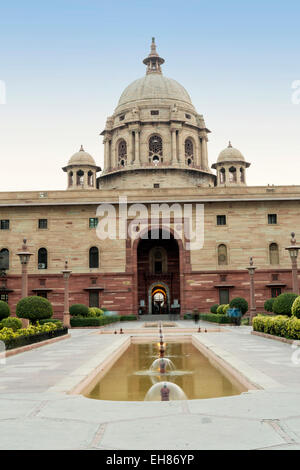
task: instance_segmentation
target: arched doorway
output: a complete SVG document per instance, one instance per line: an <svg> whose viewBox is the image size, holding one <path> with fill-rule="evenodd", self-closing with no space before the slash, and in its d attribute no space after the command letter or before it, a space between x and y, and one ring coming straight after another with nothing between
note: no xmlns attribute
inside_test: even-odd
<svg viewBox="0 0 300 470"><path fill-rule="evenodd" d="M155 229L144 235L139 241L137 249L137 259L138 303L140 314L170 314L175 305L177 306L177 312L180 304L180 273L179 250L178 242L171 233L163 229Z"/></svg>

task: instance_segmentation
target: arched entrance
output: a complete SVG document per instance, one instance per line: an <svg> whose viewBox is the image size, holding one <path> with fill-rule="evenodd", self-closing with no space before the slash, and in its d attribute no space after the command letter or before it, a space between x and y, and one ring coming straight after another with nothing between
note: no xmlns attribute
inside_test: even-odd
<svg viewBox="0 0 300 470"><path fill-rule="evenodd" d="M138 309L140 314L154 314L152 315L175 313L173 310L177 305L177 314L180 303L180 272L179 249L178 242L171 233L163 229L156 229L156 230L145 234L138 242L137 253Z"/></svg>

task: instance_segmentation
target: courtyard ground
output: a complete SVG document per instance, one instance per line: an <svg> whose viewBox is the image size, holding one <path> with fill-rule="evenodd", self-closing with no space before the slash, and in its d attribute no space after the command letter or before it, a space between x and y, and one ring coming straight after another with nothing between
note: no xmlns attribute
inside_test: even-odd
<svg viewBox="0 0 300 470"><path fill-rule="evenodd" d="M108 450L145 449L165 450L238 449L300 449L300 365L293 364L292 355L295 351L291 345L252 335L249 327L223 327L224 333L202 333L198 335L204 344L255 381L263 385L264 390L246 392L238 396L212 399L171 402L115 402L92 400L79 395L66 394L70 390L126 340L126 335L101 335L90 329L71 330L71 338L5 359L7 364L0 364L0 449L104 449ZM141 322L122 323L122 329L141 327ZM191 326L191 322L181 321L177 323L183 328ZM209 328L213 325L201 322L201 326Z"/></svg>

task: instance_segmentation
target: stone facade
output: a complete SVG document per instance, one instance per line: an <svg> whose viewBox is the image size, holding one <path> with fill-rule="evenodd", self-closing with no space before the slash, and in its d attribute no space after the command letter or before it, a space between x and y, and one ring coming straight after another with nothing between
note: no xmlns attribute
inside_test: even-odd
<svg viewBox="0 0 300 470"><path fill-rule="evenodd" d="M280 292L292 290L291 262L285 247L289 245L290 231L300 234L300 186L250 187L246 186L246 172L250 165L241 153L230 144L219 156L212 168L216 170L216 176L210 169L208 164L207 141L209 132L202 116L197 113L186 90L175 81L163 77L161 70L162 60L157 53L153 41L150 54L144 61L147 66L146 78L135 81L123 93L113 116L109 117L104 132L105 159L103 171L96 182L96 175L100 170L95 161L83 148L71 158L63 169L67 174L68 182L66 191L0 193L0 263L6 263L6 275L0 279L0 296L9 302L13 312L21 294L21 266L16 252L21 248L23 238L27 238L29 250L33 253L29 265L29 294L45 295L52 303L57 317L62 317L64 305L64 285L61 272L66 259L72 272L70 279L70 303L96 304L123 314L150 313L152 289L158 286L166 293L168 305L180 304L182 314L196 308L207 313L211 305L239 296L249 299L249 276L246 269L251 255L257 267L255 278L257 308L261 310L266 299ZM184 236L174 240L178 224L184 222L171 214L169 226L164 218L140 221L149 223L149 228L170 232L170 240L157 240L149 242L139 239L140 223L134 237L130 237L127 230L133 219L129 208L134 204L144 204L148 212L153 204L178 204L183 212L185 205L193 205L192 223L195 229L196 203L204 208L203 231L204 245L193 250L188 250L188 240ZM101 219L97 210L100 204L110 204L115 208L117 221L126 225L126 236L114 239L100 239L96 225ZM127 198L128 212L125 217L119 205L119 198Z"/></svg>

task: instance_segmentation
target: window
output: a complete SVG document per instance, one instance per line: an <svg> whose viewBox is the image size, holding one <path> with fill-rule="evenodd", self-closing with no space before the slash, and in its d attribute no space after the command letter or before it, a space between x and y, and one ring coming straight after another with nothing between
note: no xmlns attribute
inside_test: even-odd
<svg viewBox="0 0 300 470"><path fill-rule="evenodd" d="M226 245L222 244L218 246L218 265L226 265L228 264L227 253L227 249Z"/></svg>
<svg viewBox="0 0 300 470"><path fill-rule="evenodd" d="M42 297L46 299L48 298L48 292L46 291L38 291L37 294L37 296Z"/></svg>
<svg viewBox="0 0 300 470"><path fill-rule="evenodd" d="M99 308L99 291L90 291L89 294L89 307L94 307Z"/></svg>
<svg viewBox="0 0 300 470"><path fill-rule="evenodd" d="M193 161L194 157L194 148L193 143L191 139L186 139L185 142L185 153L186 163L189 165L191 165Z"/></svg>
<svg viewBox="0 0 300 470"><path fill-rule="evenodd" d="M9 220L1 220L0 223L0 229L3 230L9 230L9 226L10 226Z"/></svg>
<svg viewBox="0 0 300 470"><path fill-rule="evenodd" d="M187 119L191 119L191 115L189 114L185 114L185 116Z"/></svg>
<svg viewBox="0 0 300 470"><path fill-rule="evenodd" d="M38 251L38 269L47 269L48 260L48 256L47 249L43 248L40 248Z"/></svg>
<svg viewBox="0 0 300 470"><path fill-rule="evenodd" d="M123 121L125 119L125 115L121 115L119 118L120 121Z"/></svg>
<svg viewBox="0 0 300 470"><path fill-rule="evenodd" d="M88 186L93 187L94 185L94 173L91 171L89 171L88 174Z"/></svg>
<svg viewBox="0 0 300 470"><path fill-rule="evenodd" d="M125 166L125 165L127 162L127 144L125 140L121 140L118 145L118 162L120 166Z"/></svg>
<svg viewBox="0 0 300 470"><path fill-rule="evenodd" d="M69 181L68 179L69 183L69 186L72 186L73 184L73 173L74 172L70 171L68 177L69 175Z"/></svg>
<svg viewBox="0 0 300 470"><path fill-rule="evenodd" d="M271 243L269 247L269 252L270 264L273 265L278 265L279 263L279 252L278 245L275 243Z"/></svg>
<svg viewBox="0 0 300 470"><path fill-rule="evenodd" d="M226 181L226 172L224 168L223 167L220 171L220 184L224 184Z"/></svg>
<svg viewBox="0 0 300 470"><path fill-rule="evenodd" d="M229 298L229 288L220 288L219 291L219 300L221 306L221 304L228 305L230 303Z"/></svg>
<svg viewBox="0 0 300 470"><path fill-rule="evenodd" d="M240 168L240 181L243 183L245 183L245 173L243 168Z"/></svg>
<svg viewBox="0 0 300 470"><path fill-rule="evenodd" d="M92 268L98 268L99 266L99 251L97 247L91 247L89 251L89 267Z"/></svg>
<svg viewBox="0 0 300 470"><path fill-rule="evenodd" d="M97 228L98 222L98 218L89 218L89 228Z"/></svg>
<svg viewBox="0 0 300 470"><path fill-rule="evenodd" d="M226 225L226 215L217 215L217 224L218 226L222 226Z"/></svg>
<svg viewBox="0 0 300 470"><path fill-rule="evenodd" d="M77 186L83 186L84 184L84 172L81 170L79 170L76 174L76 182Z"/></svg>
<svg viewBox="0 0 300 470"><path fill-rule="evenodd" d="M154 183L153 187L156 189L160 188L160 184L158 183Z"/></svg>
<svg viewBox="0 0 300 470"><path fill-rule="evenodd" d="M6 293L0 293L0 300L5 302L8 303L8 294Z"/></svg>
<svg viewBox="0 0 300 470"><path fill-rule="evenodd" d="M47 229L48 227L48 220L46 219L39 219L38 228L41 229Z"/></svg>
<svg viewBox="0 0 300 470"><path fill-rule="evenodd" d="M0 269L7 270L9 269L9 250L7 249L2 249L0 252Z"/></svg>
<svg viewBox="0 0 300 470"><path fill-rule="evenodd" d="M237 175L236 168L234 167L230 167L229 170L229 182L235 183L236 181L237 183Z"/></svg>
<svg viewBox="0 0 300 470"><path fill-rule="evenodd" d="M277 296L281 295L282 291L283 290L279 287L272 287L271 290L271 296L272 298L276 298Z"/></svg>
<svg viewBox="0 0 300 470"><path fill-rule="evenodd" d="M155 135L150 138L149 143L149 161L155 163L153 164L157 164L162 161L163 151L163 146L161 137L159 135Z"/></svg>
<svg viewBox="0 0 300 470"><path fill-rule="evenodd" d="M151 115L159 115L159 111L157 110L151 110Z"/></svg>
<svg viewBox="0 0 300 470"><path fill-rule="evenodd" d="M268 224L275 225L277 224L277 214L268 214Z"/></svg>

